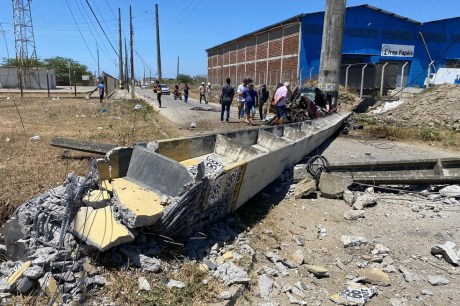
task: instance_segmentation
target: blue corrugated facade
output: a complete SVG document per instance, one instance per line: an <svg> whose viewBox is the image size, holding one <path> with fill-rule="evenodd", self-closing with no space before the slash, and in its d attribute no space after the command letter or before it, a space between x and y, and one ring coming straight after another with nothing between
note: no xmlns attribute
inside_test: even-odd
<svg viewBox="0 0 460 306"><path fill-rule="evenodd" d="M435 68L453 64L460 59L460 18L455 18L430 22L424 24L368 5L347 8L346 12L342 54L342 65L346 65L362 63L376 64L389 62L398 66L398 79L401 79L402 66L407 62L404 75L405 79L404 85L415 86L422 86L427 75L427 70L430 60L427 49L435 62ZM324 11L304 15L301 22L301 37L299 63L299 73L302 80L309 78L311 72L314 77L319 71L324 15ZM387 50L391 56L385 56L382 50ZM423 43L422 36L427 46Z"/></svg>

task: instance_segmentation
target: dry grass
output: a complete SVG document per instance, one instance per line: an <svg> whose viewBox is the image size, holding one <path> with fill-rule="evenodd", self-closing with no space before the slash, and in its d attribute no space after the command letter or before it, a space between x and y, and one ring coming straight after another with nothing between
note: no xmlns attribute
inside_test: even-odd
<svg viewBox="0 0 460 306"><path fill-rule="evenodd" d="M105 104L101 106L96 99L89 100L70 98L64 98L54 101L48 98L29 97L11 99L1 98L0 103L0 225L4 222L14 208L34 196L62 183L65 175L70 172L82 175L87 172L90 158L99 156L71 150L70 158L63 158L63 149L52 147L48 144L52 136L56 136L110 143L121 145L130 145L135 141L146 141L164 138L158 127L162 126L160 116L148 105L140 101L121 100ZM138 102L144 106L140 111L135 111L134 107ZM29 140L34 135L40 135L40 141ZM174 131L167 131L169 135L175 136Z"/></svg>
<svg viewBox="0 0 460 306"><path fill-rule="evenodd" d="M178 268L169 273L162 274L146 273L139 272L138 270L118 271L107 271L103 274L111 285L104 288L95 296L90 297L88 304L95 303L99 305L104 301L97 296L103 296L105 301L114 302L118 305L155 305L159 306L174 305L205 305L211 302L217 302L217 296L219 292L225 290L219 282L206 273L199 270L197 264L188 260ZM180 289L176 288L169 289L166 285L168 279L180 280L186 284L186 287ZM139 291L138 278L142 276L145 277L151 286L151 291ZM203 284L204 279L208 280L207 285Z"/></svg>

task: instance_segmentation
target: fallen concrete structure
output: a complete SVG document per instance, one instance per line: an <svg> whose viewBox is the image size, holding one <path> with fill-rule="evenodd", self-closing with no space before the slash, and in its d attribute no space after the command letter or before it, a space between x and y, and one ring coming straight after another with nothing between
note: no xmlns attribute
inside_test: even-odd
<svg viewBox="0 0 460 306"><path fill-rule="evenodd" d="M333 164L328 166L329 171L336 174L345 173L350 174L354 182L368 184L375 184L379 185L390 184L453 184L460 183L460 158L447 158L445 159L429 159L396 161L374 161L363 163Z"/></svg>
<svg viewBox="0 0 460 306"><path fill-rule="evenodd" d="M7 257L20 263L21 268L8 283L12 288L10 292L26 293L36 289L39 283L42 291L51 295L59 288L60 297L64 302L74 298L84 300L83 288L102 286L107 282L102 276L84 270L88 263L87 254L109 250L117 251L127 257L131 263L145 271L161 272L161 263L156 257L156 242L146 237L146 233L164 237L189 236L203 229L204 225L217 220L237 209L318 146L341 127L349 114L338 113L318 120L260 129L251 129L222 134L215 134L198 137L165 140L127 148L123 147L110 150L103 158L93 160L88 174L84 177L69 175L63 184L31 199L17 208L13 215L3 226ZM228 284L245 282L249 279L234 267L234 274L241 276L235 282L229 277ZM217 272L219 277L226 279L228 270ZM223 253L221 262L225 262L226 257Z"/></svg>

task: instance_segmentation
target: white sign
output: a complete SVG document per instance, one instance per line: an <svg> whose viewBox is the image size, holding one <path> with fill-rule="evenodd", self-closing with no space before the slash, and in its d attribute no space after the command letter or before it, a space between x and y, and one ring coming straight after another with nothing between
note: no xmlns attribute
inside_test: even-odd
<svg viewBox="0 0 460 306"><path fill-rule="evenodd" d="M89 80L89 76L87 75L82 75L82 80L85 81Z"/></svg>
<svg viewBox="0 0 460 306"><path fill-rule="evenodd" d="M386 44L382 44L381 56L396 57L413 57L414 55L414 46L412 45L404 45Z"/></svg>

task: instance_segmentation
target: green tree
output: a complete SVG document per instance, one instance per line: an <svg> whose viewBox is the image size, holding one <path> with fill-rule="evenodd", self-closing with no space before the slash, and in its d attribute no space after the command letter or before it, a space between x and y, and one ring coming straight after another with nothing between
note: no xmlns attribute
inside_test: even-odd
<svg viewBox="0 0 460 306"><path fill-rule="evenodd" d="M72 81L72 86L76 82L82 84L82 75L88 75L92 80L92 73L88 71L88 67L70 58L58 57L44 59L45 66L50 68L54 68L56 72L56 81L57 85L69 85L69 67Z"/></svg>
<svg viewBox="0 0 460 306"><path fill-rule="evenodd" d="M26 61L20 61L20 66L31 67L40 67L45 66L44 62L39 60L30 60ZM1 66L4 67L15 67L17 66L17 62L16 58L3 58L3 62Z"/></svg>
<svg viewBox="0 0 460 306"><path fill-rule="evenodd" d="M177 83L192 83L193 81L192 77L188 75L184 74L178 74L177 78L175 79L177 79Z"/></svg>

